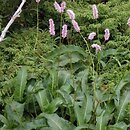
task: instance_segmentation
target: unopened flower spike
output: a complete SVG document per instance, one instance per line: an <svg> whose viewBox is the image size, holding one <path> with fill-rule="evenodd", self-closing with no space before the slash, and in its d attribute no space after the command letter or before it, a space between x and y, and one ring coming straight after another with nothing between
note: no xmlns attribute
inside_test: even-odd
<svg viewBox="0 0 130 130"><path fill-rule="evenodd" d="M49 19L49 29L50 35L54 36L55 34L55 27L53 19Z"/></svg>
<svg viewBox="0 0 130 130"><path fill-rule="evenodd" d="M91 47L96 49L96 53L100 51L101 51L101 46L97 44L92 44Z"/></svg>
<svg viewBox="0 0 130 130"><path fill-rule="evenodd" d="M105 41L108 41L110 37L110 32L108 28L106 29L105 29L104 33L105 31L104 37Z"/></svg>
<svg viewBox="0 0 130 130"><path fill-rule="evenodd" d="M80 28L78 24L75 20L72 20L72 24L74 28L76 31L76 32L80 32Z"/></svg>
<svg viewBox="0 0 130 130"><path fill-rule="evenodd" d="M93 5L92 6L93 18L96 19L98 19L99 15L98 17L98 10L96 5L95 4Z"/></svg>
<svg viewBox="0 0 130 130"><path fill-rule="evenodd" d="M62 28L62 37L65 38L67 37L67 25L65 23Z"/></svg>
<svg viewBox="0 0 130 130"><path fill-rule="evenodd" d="M127 22L127 24L130 28L130 17Z"/></svg>
<svg viewBox="0 0 130 130"><path fill-rule="evenodd" d="M36 0L37 3L41 2L39 1L41 0Z"/></svg>
<svg viewBox="0 0 130 130"><path fill-rule="evenodd" d="M61 12L63 13L66 7L66 3L67 2L63 1L60 6L61 6Z"/></svg>
<svg viewBox="0 0 130 130"><path fill-rule="evenodd" d="M75 14L72 10L68 9L67 12L68 15L71 20L74 20L75 18Z"/></svg>
<svg viewBox="0 0 130 130"><path fill-rule="evenodd" d="M61 13L61 8L59 4L55 1L54 4L55 9L60 13Z"/></svg>
<svg viewBox="0 0 130 130"><path fill-rule="evenodd" d="M93 40L96 35L96 34L97 33L93 32L89 34L88 38L89 40Z"/></svg>

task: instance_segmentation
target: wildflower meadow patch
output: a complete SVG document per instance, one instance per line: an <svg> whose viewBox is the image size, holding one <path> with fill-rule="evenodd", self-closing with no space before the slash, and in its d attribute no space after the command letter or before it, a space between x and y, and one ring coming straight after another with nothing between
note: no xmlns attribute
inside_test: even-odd
<svg viewBox="0 0 130 130"><path fill-rule="evenodd" d="M31 1L21 0L20 2L17 0L7 1L0 1L0 32L1 30L0 39L0 130L130 130L130 7L130 0L94 0L79 1L77 0L60 0L55 1L49 0L35 0ZM10 13L11 10L15 12Z"/></svg>

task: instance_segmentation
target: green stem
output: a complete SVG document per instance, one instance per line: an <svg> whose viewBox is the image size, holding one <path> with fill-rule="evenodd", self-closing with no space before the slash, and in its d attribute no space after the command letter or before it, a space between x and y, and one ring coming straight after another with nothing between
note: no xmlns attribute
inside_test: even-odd
<svg viewBox="0 0 130 130"><path fill-rule="evenodd" d="M94 68L95 68L94 62L91 51L90 50L89 46L86 40L80 32L80 34L86 44L87 48L88 51L91 58L92 64L92 73L94 85L93 86L94 100L94 107L96 103L96 83L95 78L96 80L95 76L94 72L95 72Z"/></svg>
<svg viewBox="0 0 130 130"><path fill-rule="evenodd" d="M38 15L39 11L39 3L37 3L37 21L36 34L36 39L34 47L34 51L35 50L38 43L38 39L39 33L38 35L39 29L39 13Z"/></svg>
<svg viewBox="0 0 130 130"><path fill-rule="evenodd" d="M60 47L61 45L62 40L61 42L62 39L62 33L61 35L62 31L62 14L61 12L60 21Z"/></svg>
<svg viewBox="0 0 130 130"><path fill-rule="evenodd" d="M96 29L97 29L97 36L99 42L99 30L98 25ZM97 19L96 21L96 26L97 24Z"/></svg>

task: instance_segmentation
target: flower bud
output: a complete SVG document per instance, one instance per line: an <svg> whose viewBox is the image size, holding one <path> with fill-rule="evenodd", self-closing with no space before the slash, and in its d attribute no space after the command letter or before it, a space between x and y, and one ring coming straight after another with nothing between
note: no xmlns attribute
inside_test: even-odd
<svg viewBox="0 0 130 130"><path fill-rule="evenodd" d="M75 19L75 14L72 10L68 9L67 11L67 15L68 14L70 19L73 20Z"/></svg>
<svg viewBox="0 0 130 130"><path fill-rule="evenodd" d="M94 19L97 19L98 17L98 10L96 5L94 5L96 4L92 5L92 10Z"/></svg>
<svg viewBox="0 0 130 130"><path fill-rule="evenodd" d="M49 29L50 35L54 36L55 34L55 27L53 19L49 19Z"/></svg>
<svg viewBox="0 0 130 130"><path fill-rule="evenodd" d="M80 32L80 28L78 24L75 20L72 20L72 24L74 28L76 31L76 32Z"/></svg>

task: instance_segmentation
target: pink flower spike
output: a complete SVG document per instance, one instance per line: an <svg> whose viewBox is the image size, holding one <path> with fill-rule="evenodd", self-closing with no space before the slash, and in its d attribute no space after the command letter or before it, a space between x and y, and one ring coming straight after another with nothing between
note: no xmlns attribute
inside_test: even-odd
<svg viewBox="0 0 130 130"><path fill-rule="evenodd" d="M89 34L88 38L89 40L93 40L96 35L96 34L97 33L93 32Z"/></svg>
<svg viewBox="0 0 130 130"><path fill-rule="evenodd" d="M61 4L61 12L63 13L66 7L66 2L64 0Z"/></svg>
<svg viewBox="0 0 130 130"><path fill-rule="evenodd" d="M54 4L55 9L60 13L61 13L61 8L59 4L55 1Z"/></svg>
<svg viewBox="0 0 130 130"><path fill-rule="evenodd" d="M76 31L76 32L80 32L80 28L78 24L75 20L72 20L72 24L74 28Z"/></svg>
<svg viewBox="0 0 130 130"><path fill-rule="evenodd" d="M130 28L130 17L127 22L127 24Z"/></svg>
<svg viewBox="0 0 130 130"><path fill-rule="evenodd" d="M41 0L36 0L37 3L41 2L39 1Z"/></svg>
<svg viewBox="0 0 130 130"><path fill-rule="evenodd" d="M49 29L50 35L54 36L55 34L55 27L53 19L49 19Z"/></svg>
<svg viewBox="0 0 130 130"><path fill-rule="evenodd" d="M96 53L99 51L101 51L101 46L97 44L92 44L91 47L96 49Z"/></svg>
<svg viewBox="0 0 130 130"><path fill-rule="evenodd" d="M62 28L62 36L63 38L67 37L67 25L65 23Z"/></svg>
<svg viewBox="0 0 130 130"><path fill-rule="evenodd" d="M97 19L99 17L98 14L98 10L96 5L94 5L96 4L92 5L92 10L94 19Z"/></svg>
<svg viewBox="0 0 130 130"><path fill-rule="evenodd" d="M109 40L110 34L110 33L109 29L105 29L104 33L105 31L104 37L105 41Z"/></svg>
<svg viewBox="0 0 130 130"><path fill-rule="evenodd" d="M71 20L74 20L75 18L75 14L72 10L68 9L67 12L68 15Z"/></svg>

